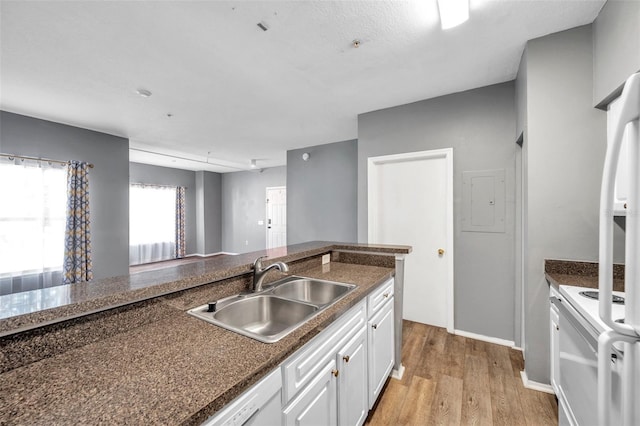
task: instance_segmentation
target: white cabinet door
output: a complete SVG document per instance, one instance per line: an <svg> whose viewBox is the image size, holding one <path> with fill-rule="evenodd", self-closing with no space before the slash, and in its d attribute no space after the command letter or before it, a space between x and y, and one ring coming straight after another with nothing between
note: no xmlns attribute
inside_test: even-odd
<svg viewBox="0 0 640 426"><path fill-rule="evenodd" d="M366 328L363 327L360 332L345 345L337 354L337 362L339 374L338 381L338 424L341 426L358 426L363 425L368 413L367 379L367 337Z"/></svg>
<svg viewBox="0 0 640 426"><path fill-rule="evenodd" d="M551 355L550 370L551 384L557 396L559 394L558 390L559 378L559 363L560 359L559 344L559 315L552 307L550 310L550 357Z"/></svg>
<svg viewBox="0 0 640 426"><path fill-rule="evenodd" d="M393 306L393 298L391 298L387 304L375 315L368 322L369 356L369 408L373 407L394 365L394 339Z"/></svg>
<svg viewBox="0 0 640 426"><path fill-rule="evenodd" d="M319 372L311 382L289 405L284 411L284 417L285 425L290 426L328 426L337 425L337 392L336 363L333 357Z"/></svg>

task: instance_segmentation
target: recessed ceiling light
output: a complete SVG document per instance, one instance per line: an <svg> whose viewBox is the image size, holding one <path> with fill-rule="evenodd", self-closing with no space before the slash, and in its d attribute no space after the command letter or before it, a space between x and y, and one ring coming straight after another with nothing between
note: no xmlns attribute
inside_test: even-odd
<svg viewBox="0 0 640 426"><path fill-rule="evenodd" d="M438 5L442 29L449 29L459 25L468 20L469 16L469 0L438 0Z"/></svg>
<svg viewBox="0 0 640 426"><path fill-rule="evenodd" d="M136 92L141 96L146 98L151 96L152 94L149 90L141 88L138 88Z"/></svg>

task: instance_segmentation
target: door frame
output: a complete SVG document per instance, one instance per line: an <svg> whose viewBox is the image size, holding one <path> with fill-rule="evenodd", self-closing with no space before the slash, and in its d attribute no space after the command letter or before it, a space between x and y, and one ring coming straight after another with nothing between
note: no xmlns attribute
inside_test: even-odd
<svg viewBox="0 0 640 426"><path fill-rule="evenodd" d="M449 255L445 257L447 274L446 287L446 325L448 333L454 333L454 247L453 240L454 236L453 227L453 148L440 149L372 157L368 157L368 168L367 172L368 186L368 243L375 241L375 234L378 200L376 188L379 180L377 166L385 164L420 160L444 158L446 166L446 238L445 250Z"/></svg>
<svg viewBox="0 0 640 426"><path fill-rule="evenodd" d="M265 228L265 249L269 249L268 244L269 246L269 224L268 222L269 218L268 201L268 196L269 190L279 190L283 189L286 191L287 186L276 186L272 187L265 187L265 219L264 224ZM287 231L285 226L285 237ZM286 237L285 239L285 245L286 243Z"/></svg>

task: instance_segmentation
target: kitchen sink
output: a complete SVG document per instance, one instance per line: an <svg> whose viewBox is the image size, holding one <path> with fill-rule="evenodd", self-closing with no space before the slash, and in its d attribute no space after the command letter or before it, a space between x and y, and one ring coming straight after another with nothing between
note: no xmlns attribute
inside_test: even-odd
<svg viewBox="0 0 640 426"><path fill-rule="evenodd" d="M274 282L262 291L258 293L243 294L229 297L218 301L214 312L209 312L209 305L204 305L187 311L193 316L235 332L266 343L272 343L278 341L313 317L329 307L355 288L355 285L293 276Z"/></svg>
<svg viewBox="0 0 640 426"><path fill-rule="evenodd" d="M325 305L333 302L352 290L356 286L349 284L345 284L299 277L294 277L285 280L281 283L274 286L272 292L275 295L290 299L301 301L317 305Z"/></svg>

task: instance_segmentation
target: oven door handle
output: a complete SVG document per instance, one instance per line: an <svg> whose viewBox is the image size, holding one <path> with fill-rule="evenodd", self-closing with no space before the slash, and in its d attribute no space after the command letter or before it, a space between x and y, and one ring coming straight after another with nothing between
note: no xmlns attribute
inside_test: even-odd
<svg viewBox="0 0 640 426"><path fill-rule="evenodd" d="M598 373L597 392L598 398L597 402L598 410L598 423L603 425L611 423L611 408L612 364L610 356L613 349L613 343L619 341L629 343L638 343L640 339L618 333L612 330L609 330L602 333L598 339ZM630 419L633 419L633 413L635 401L623 401L624 412L622 414L623 424L633 424ZM624 396L630 396L628 391Z"/></svg>
<svg viewBox="0 0 640 426"><path fill-rule="evenodd" d="M576 311L569 303L555 297L551 297L550 299L553 304L558 308L559 312L561 329L562 327L562 320L564 319L570 323L587 344L595 355L598 353L598 339L597 337L599 333L585 320L581 320L581 314Z"/></svg>

